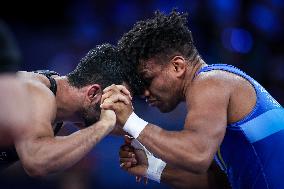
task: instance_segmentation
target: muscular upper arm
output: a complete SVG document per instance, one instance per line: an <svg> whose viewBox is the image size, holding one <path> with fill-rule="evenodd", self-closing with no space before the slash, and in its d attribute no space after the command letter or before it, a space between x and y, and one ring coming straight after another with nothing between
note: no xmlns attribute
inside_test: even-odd
<svg viewBox="0 0 284 189"><path fill-rule="evenodd" d="M31 114L26 125L18 128L15 132L15 146L19 156L22 157L26 155L29 151L31 152L37 148L36 140L42 137L52 137L53 135L52 125L51 124L55 116L56 111L56 107L55 98L47 87L40 83L31 82L27 82L25 85L29 93L29 99L27 99L29 102L29 107Z"/></svg>
<svg viewBox="0 0 284 189"><path fill-rule="evenodd" d="M190 91L187 96L187 100L188 114L185 121L185 130L191 131L191 133L195 133L195 138L200 148L208 153L212 159L218 147L222 141L225 133L227 122L227 109L230 97L230 88L226 86L226 82L224 78L221 78L217 75L213 73L205 73L204 75L200 75L193 83Z"/></svg>
<svg viewBox="0 0 284 189"><path fill-rule="evenodd" d="M166 131L152 124L148 124L139 135L138 140L150 150L154 154L162 159L166 162L178 167L194 173L203 173L207 171L219 146L221 143L225 134L227 122L227 111L232 87L228 83L227 78L223 78L210 72L208 73L199 75L188 89L186 96L186 100L188 112L185 122L184 129L181 131Z"/></svg>

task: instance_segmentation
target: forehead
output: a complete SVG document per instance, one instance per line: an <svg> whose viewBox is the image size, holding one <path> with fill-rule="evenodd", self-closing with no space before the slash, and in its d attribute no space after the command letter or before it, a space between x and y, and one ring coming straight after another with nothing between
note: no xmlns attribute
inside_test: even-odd
<svg viewBox="0 0 284 189"><path fill-rule="evenodd" d="M140 61L140 63L138 67L138 72L142 75L149 75L159 71L161 71L161 65L156 62L158 60L152 59L148 59L150 60Z"/></svg>

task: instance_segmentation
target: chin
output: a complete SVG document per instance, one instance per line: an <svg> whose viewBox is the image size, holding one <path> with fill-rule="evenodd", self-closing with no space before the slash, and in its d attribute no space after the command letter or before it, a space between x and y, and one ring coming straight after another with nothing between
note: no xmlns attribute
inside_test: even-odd
<svg viewBox="0 0 284 189"><path fill-rule="evenodd" d="M160 112L165 113L171 112L174 108L166 107L156 107L158 108Z"/></svg>
<svg viewBox="0 0 284 189"><path fill-rule="evenodd" d="M178 104L174 104L176 105L169 105L157 106L157 108L158 108L160 112L164 113L168 113L172 111L176 108Z"/></svg>
<svg viewBox="0 0 284 189"><path fill-rule="evenodd" d="M98 121L98 119L94 119L96 118L92 119L86 119L84 120L85 126L85 127L89 127L90 126Z"/></svg>
<svg viewBox="0 0 284 189"><path fill-rule="evenodd" d="M93 115L87 114L83 116L83 119L86 127L87 127L99 121L100 115L98 112L97 114Z"/></svg>
<svg viewBox="0 0 284 189"><path fill-rule="evenodd" d="M83 119L85 123L86 127L87 127L97 122L98 120L99 122L100 117L100 113L101 113L100 109L99 104L97 104L94 106L86 108L83 112Z"/></svg>

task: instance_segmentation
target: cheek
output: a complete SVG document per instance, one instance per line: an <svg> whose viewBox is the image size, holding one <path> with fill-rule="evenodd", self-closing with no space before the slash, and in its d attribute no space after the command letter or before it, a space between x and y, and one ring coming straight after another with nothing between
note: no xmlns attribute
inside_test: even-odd
<svg viewBox="0 0 284 189"><path fill-rule="evenodd" d="M171 89L169 88L166 87L168 86L159 85L161 86L156 86L152 91L151 89L151 94L156 98L159 100L164 103L168 103L168 102L171 98L170 91L171 93Z"/></svg>
<svg viewBox="0 0 284 189"><path fill-rule="evenodd" d="M100 106L100 105L101 104L97 103L94 108L94 116L98 119L99 119L101 111Z"/></svg>
<svg viewBox="0 0 284 189"><path fill-rule="evenodd" d="M177 93L175 86L174 86L167 84L162 86L161 86L160 90L161 98L166 101L168 101L165 103L171 103L171 101L176 101L174 100L177 96L176 92Z"/></svg>
<svg viewBox="0 0 284 189"><path fill-rule="evenodd" d="M149 89L153 89L151 90L160 92L165 90L165 87L167 87L166 82L168 81L164 80L162 80L156 79L152 81L150 86Z"/></svg>
<svg viewBox="0 0 284 189"><path fill-rule="evenodd" d="M89 106L89 107L85 109L83 117L85 121L86 125L89 125L94 123L98 121L100 117L100 108L99 104L95 104L97 105Z"/></svg>
<svg viewBox="0 0 284 189"><path fill-rule="evenodd" d="M157 98L161 99L161 96L162 98L165 94L164 95L164 90L162 86L156 85L152 85L148 88L150 92L150 96L153 96Z"/></svg>

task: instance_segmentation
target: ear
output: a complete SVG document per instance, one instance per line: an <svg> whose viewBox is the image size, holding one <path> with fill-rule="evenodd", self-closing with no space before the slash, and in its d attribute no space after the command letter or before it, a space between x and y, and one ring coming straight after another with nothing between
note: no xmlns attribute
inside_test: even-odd
<svg viewBox="0 0 284 189"><path fill-rule="evenodd" d="M97 102L101 102L100 101L102 94L102 90L100 85L96 84L92 85L90 85L87 90L87 96L88 98L92 103L93 101Z"/></svg>
<svg viewBox="0 0 284 189"><path fill-rule="evenodd" d="M171 61L172 68L173 68L172 70L175 74L177 77L182 77L185 73L187 68L187 64L184 58L185 57L179 56L175 56Z"/></svg>

